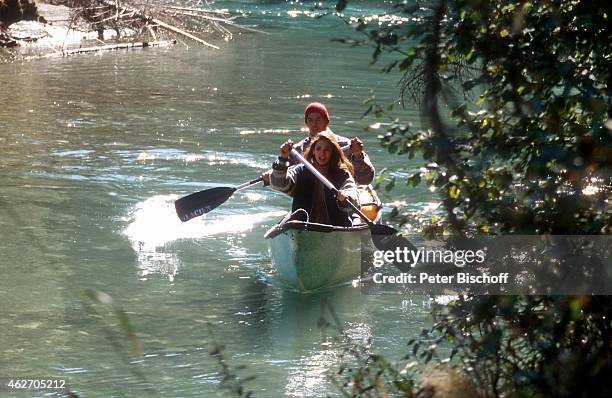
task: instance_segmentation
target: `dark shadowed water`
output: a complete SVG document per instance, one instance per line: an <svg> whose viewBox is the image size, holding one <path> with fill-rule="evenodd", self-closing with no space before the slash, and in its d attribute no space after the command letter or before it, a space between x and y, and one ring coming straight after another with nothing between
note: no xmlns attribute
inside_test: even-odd
<svg viewBox="0 0 612 398"><path fill-rule="evenodd" d="M406 159L390 157L377 145L376 132L364 133L363 128L377 120L360 118L366 108L362 103L372 89L383 100L393 100L397 92L397 77L377 73L383 65L369 66L369 49L352 49L329 39L350 33L345 25L332 18L316 20L303 8L283 2L226 2L227 8L247 10L251 18L242 21L271 34L244 34L214 50L180 44L175 47L0 64L0 377L63 377L82 397L187 397L221 395L219 365L209 353L216 342L226 347L224 354L230 367L247 366L238 374L257 377L245 385L259 397L338 395L329 374L342 360L343 345L333 330L318 327L323 299L334 308L347 335L361 341L372 340L371 348L398 360L407 341L428 323L427 302L423 297L369 296L350 285L320 294L303 295L282 291L270 274L270 261L263 235L287 209L291 199L260 186L239 193L209 215L182 224L174 214L173 201L183 195L218 185L233 185L255 178L272 163L283 140L303 138L302 111L309 100L325 101L332 114L332 129L346 136L360 135L378 169L399 167ZM127 315L136 336L129 340L122 320L105 305L96 304L83 294L83 289L95 289L109 294ZM427 192L401 189L384 198L386 202L404 201L419 212L437 206ZM418 125L417 111L408 109L402 113Z"/></svg>

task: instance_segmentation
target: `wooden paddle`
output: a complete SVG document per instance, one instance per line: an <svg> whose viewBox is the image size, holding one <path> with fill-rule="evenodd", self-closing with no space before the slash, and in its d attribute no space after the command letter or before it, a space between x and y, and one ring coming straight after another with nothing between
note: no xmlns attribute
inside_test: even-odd
<svg viewBox="0 0 612 398"><path fill-rule="evenodd" d="M394 250L399 247L406 247L410 250L417 250L412 243L402 236L399 235L399 231L388 225L374 223L354 204L349 200L345 200L346 204L351 207L354 212L358 214L370 229L372 236L372 240L377 249L386 251L390 250ZM320 181L335 194L338 195L339 190L309 162L301 155L295 149L291 149L290 155L297 161L301 163Z"/></svg>
<svg viewBox="0 0 612 398"><path fill-rule="evenodd" d="M181 198L175 201L175 207L178 217L184 222L201 215L208 213L226 201L237 191L252 186L264 180L261 176L259 178L249 181L235 187L217 187L197 192Z"/></svg>

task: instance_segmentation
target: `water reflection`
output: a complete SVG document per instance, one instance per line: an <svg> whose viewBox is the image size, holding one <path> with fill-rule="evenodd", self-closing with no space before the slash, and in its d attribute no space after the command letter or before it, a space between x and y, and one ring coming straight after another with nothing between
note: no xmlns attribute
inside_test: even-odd
<svg viewBox="0 0 612 398"><path fill-rule="evenodd" d="M285 396L298 397L323 396L329 389L328 382L334 371L339 367L343 360L348 341L353 342L357 341L362 342L368 341L372 336L372 332L368 324L367 297L361 294L361 289L348 286L316 294L307 295L287 292L282 293L281 315L277 328L274 332L275 341L282 342L285 350L290 350L296 359L288 366L284 391Z"/></svg>

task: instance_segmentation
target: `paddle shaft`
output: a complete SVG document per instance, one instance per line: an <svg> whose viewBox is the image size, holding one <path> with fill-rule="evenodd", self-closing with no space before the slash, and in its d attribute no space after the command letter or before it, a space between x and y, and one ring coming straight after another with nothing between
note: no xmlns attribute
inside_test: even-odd
<svg viewBox="0 0 612 398"><path fill-rule="evenodd" d="M246 182L235 187L217 187L194 193L179 199L175 203L175 207L178 217L184 222L201 215L206 214L225 202L237 191L252 186L264 180L260 176L259 178Z"/></svg>
<svg viewBox="0 0 612 398"><path fill-rule="evenodd" d="M260 176L259 178L246 182L235 187L236 192L237 191L251 186L263 181L263 177Z"/></svg>
<svg viewBox="0 0 612 398"><path fill-rule="evenodd" d="M321 173L309 162L301 155L295 149L291 149L290 155L292 156L300 162L320 181L329 189L336 194L338 194L339 190ZM375 224L353 203L348 199L344 201L370 226Z"/></svg>

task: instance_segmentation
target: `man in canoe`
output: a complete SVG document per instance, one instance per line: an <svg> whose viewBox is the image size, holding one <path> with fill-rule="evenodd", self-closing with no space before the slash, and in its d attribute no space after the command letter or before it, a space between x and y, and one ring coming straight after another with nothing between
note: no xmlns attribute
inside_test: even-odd
<svg viewBox="0 0 612 398"><path fill-rule="evenodd" d="M320 132L326 132L334 136L336 141L352 165L354 178L356 183L362 185L367 185L371 183L374 177L375 171L373 166L368 156L363 150L363 142L357 137L351 139L335 134L328 128L330 119L329 113L324 104L317 102L312 102L306 106L304 114L304 120L309 132L309 136L294 144L293 148L301 154L307 153L306 152ZM267 185L270 181L270 172L267 172L261 175ZM289 160L291 166L298 164L292 159Z"/></svg>
<svg viewBox="0 0 612 398"><path fill-rule="evenodd" d="M329 132L320 132L312 141L305 153L306 160L315 166L339 191L336 196L330 189L325 188L321 182L301 164L290 168L289 155L291 149L296 147L290 139L281 145L279 159L273 163L270 181L272 187L293 197L292 208L292 219L323 224L348 227L353 225L353 213L350 207L344 203L347 199L358 205L356 185L352 175L352 167L336 140L336 136Z"/></svg>
<svg viewBox="0 0 612 398"><path fill-rule="evenodd" d="M374 168L368 156L363 150L363 142L357 137L351 139L335 134L328 128L330 120L329 112L323 103L313 102L306 106L304 114L305 123L309 131L309 136L294 145L295 149L303 155L320 132L325 131L335 136L338 144L342 149L345 155L350 161L353 167L353 175L357 184L366 185L372 182L374 175Z"/></svg>

